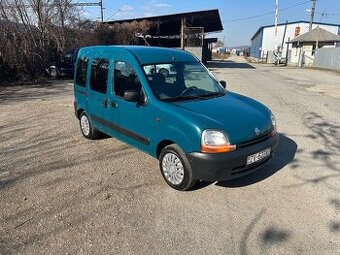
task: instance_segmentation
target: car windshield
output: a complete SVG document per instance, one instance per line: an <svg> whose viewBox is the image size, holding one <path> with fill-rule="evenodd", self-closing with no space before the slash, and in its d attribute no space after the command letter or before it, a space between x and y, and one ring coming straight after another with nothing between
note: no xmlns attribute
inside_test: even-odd
<svg viewBox="0 0 340 255"><path fill-rule="evenodd" d="M143 66L144 71L149 82L150 86L157 98L163 101L178 101L198 99L199 100L207 99L224 95L225 91L221 86L207 71L199 62L178 62L176 63L152 64Z"/></svg>

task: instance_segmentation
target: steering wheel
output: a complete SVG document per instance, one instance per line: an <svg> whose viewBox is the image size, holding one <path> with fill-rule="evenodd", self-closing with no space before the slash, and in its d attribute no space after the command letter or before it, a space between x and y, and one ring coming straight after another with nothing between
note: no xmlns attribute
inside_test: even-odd
<svg viewBox="0 0 340 255"><path fill-rule="evenodd" d="M187 88L183 91L182 91L180 95L182 96L185 95L183 96L190 94L188 93L194 90L199 88L195 87L197 86L192 86Z"/></svg>

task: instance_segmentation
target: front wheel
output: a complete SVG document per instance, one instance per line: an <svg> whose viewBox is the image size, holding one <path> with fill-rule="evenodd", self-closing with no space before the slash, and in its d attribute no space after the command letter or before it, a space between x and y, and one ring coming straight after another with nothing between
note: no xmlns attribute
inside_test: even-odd
<svg viewBox="0 0 340 255"><path fill-rule="evenodd" d="M174 144L167 146L161 151L159 159L160 170L164 179L168 185L177 190L185 191L191 188L195 184L197 180L193 179L191 166L184 153L178 145Z"/></svg>

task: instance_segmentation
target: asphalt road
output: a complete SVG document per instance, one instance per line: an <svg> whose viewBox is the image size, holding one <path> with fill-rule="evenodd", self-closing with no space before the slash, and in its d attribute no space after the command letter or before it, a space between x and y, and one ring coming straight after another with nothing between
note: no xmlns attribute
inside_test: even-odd
<svg viewBox="0 0 340 255"><path fill-rule="evenodd" d="M104 139L96 141L85 140L80 133L77 120L73 113L72 86L65 82L45 87L28 88L20 87L0 89L0 254L212 254L340 254L340 101L339 97L340 75L332 72L291 68L276 68L270 65L248 64L241 58L232 58L225 62L213 61L209 66L218 78L226 80L230 90L252 97L268 105L276 115L281 136L278 151L275 157L260 170L244 178L220 183L200 183L193 191L181 192L173 190L166 185L159 172L157 160L114 139Z"/></svg>

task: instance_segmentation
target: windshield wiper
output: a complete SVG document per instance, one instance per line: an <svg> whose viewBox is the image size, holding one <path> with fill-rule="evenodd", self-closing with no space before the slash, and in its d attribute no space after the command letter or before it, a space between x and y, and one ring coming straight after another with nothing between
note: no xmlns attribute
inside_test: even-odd
<svg viewBox="0 0 340 255"><path fill-rule="evenodd" d="M225 95L225 93L221 92L210 92L212 93L208 93L199 95L181 95L171 98L163 99L163 101L174 101L189 100L198 99L202 99L204 100L212 97L216 97Z"/></svg>
<svg viewBox="0 0 340 255"><path fill-rule="evenodd" d="M201 95L200 96L200 97L205 98L209 97L213 97L222 96L226 94L222 92L210 92L212 93L208 93Z"/></svg>
<svg viewBox="0 0 340 255"><path fill-rule="evenodd" d="M197 99L201 99L205 98L200 95L178 95L180 96L175 96L177 97L163 99L163 101L176 101L187 100Z"/></svg>

